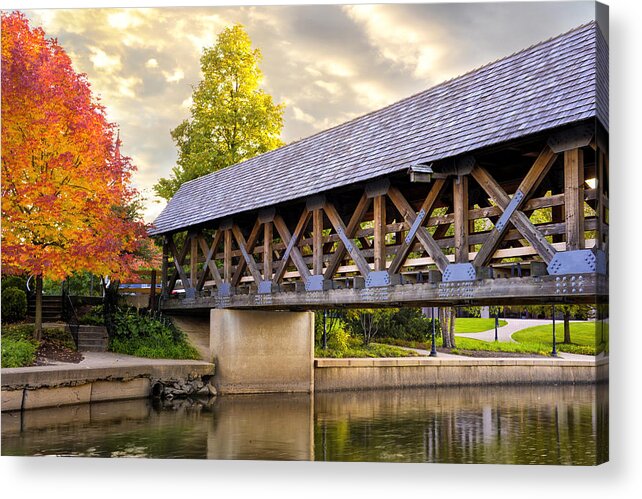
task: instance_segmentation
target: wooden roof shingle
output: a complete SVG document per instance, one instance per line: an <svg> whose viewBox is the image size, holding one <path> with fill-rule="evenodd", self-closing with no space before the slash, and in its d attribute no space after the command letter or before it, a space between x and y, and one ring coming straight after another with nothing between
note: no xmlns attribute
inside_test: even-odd
<svg viewBox="0 0 642 499"><path fill-rule="evenodd" d="M183 184L155 221L149 235L158 235L183 229L191 226L326 191L406 169L414 163L444 159L549 129L595 117L608 129L608 48L596 22L591 22L378 110L278 149Z"/></svg>

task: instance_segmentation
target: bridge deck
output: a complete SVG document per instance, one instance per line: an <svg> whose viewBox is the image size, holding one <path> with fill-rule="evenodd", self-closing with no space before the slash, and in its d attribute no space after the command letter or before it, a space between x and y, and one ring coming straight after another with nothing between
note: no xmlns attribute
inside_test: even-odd
<svg viewBox="0 0 642 499"><path fill-rule="evenodd" d="M222 297L217 295L201 296L191 299L175 296L164 301L163 308L167 311L195 310L213 308L302 310L325 308L357 307L372 308L390 306L426 306L483 304L500 305L539 303L582 303L593 304L603 302L608 295L608 281L606 277L594 273L560 276L523 277L488 279L457 283L418 283L366 289L345 288L314 292L285 291L268 294L248 293Z"/></svg>

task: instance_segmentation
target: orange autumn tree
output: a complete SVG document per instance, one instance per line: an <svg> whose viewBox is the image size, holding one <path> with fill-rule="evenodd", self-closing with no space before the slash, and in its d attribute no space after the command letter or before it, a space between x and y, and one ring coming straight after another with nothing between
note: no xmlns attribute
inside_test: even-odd
<svg viewBox="0 0 642 499"><path fill-rule="evenodd" d="M2 264L4 273L27 273L36 276L36 339L41 337L42 278L63 279L75 271L87 271L101 275L121 276L129 273L137 261L137 253L145 236L145 227L132 208L138 193L128 184L134 168L129 158L120 155L115 125L107 121L104 109L92 96L86 76L74 71L69 57L55 39L47 39L42 28L31 29L25 16L16 12L2 15Z"/></svg>

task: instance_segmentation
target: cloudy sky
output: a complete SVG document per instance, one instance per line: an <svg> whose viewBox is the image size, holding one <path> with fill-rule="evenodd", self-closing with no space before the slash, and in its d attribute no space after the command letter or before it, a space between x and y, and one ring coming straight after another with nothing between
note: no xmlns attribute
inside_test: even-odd
<svg viewBox="0 0 642 499"><path fill-rule="evenodd" d="M241 22L263 55L261 67L265 76L263 86L276 102L286 102L282 137L285 142L294 141L388 104L593 19L593 2L541 2L509 3L463 3L348 5L315 5L135 8L35 9L25 11L34 25L41 25L48 35L57 37L74 62L76 70L87 74L94 90L108 110L109 118L120 125L124 153L132 157L138 168L134 183L147 199L146 219L151 222L165 205L155 198L150 187L161 177L168 175L177 157L169 131L189 115L192 88L200 79L199 58L204 47L214 45L218 33L227 26ZM29 1L19 3L28 9Z"/></svg>

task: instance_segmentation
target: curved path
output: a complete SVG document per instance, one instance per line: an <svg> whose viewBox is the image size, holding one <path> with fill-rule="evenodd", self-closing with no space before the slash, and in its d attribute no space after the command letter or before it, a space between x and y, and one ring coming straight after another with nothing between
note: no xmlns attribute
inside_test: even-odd
<svg viewBox="0 0 642 499"><path fill-rule="evenodd" d="M551 320L543 319L508 319L499 319L507 321L507 325L498 328L498 341L503 342L515 342L511 337L513 333L530 327L551 324ZM487 341L494 341L495 337L495 333L494 328L487 331L475 333L456 333L456 336L458 336Z"/></svg>

